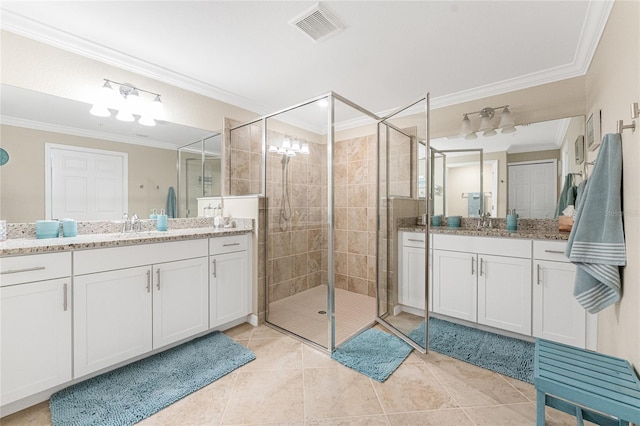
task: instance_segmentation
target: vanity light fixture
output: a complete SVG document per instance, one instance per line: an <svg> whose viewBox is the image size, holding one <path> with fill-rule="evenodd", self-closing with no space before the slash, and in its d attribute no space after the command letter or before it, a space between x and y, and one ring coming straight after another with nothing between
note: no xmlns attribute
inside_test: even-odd
<svg viewBox="0 0 640 426"><path fill-rule="evenodd" d="M159 94L139 88L127 83L119 83L108 79L104 79L104 83L96 96L96 100L90 110L90 114L101 117L107 117L111 116L111 110L117 111L116 116L118 120L130 122L135 121L137 115L139 124L147 126L154 126L158 120L164 120L164 108ZM144 99L140 96L140 92L152 95L154 99Z"/></svg>
<svg viewBox="0 0 640 426"><path fill-rule="evenodd" d="M473 129L469 115L478 114L480 118L480 124L477 132L482 132L482 136L493 136L497 134L496 129L501 129L501 133L504 134L514 133L516 131L515 124L508 109L509 105L505 105L497 107L486 107L479 111L464 113L460 133L468 140L477 139L477 133ZM497 127L492 124L492 120L495 114L495 110L502 109L500 121Z"/></svg>
<svg viewBox="0 0 640 426"><path fill-rule="evenodd" d="M290 157L294 157L298 154L302 154L307 155L310 153L309 144L306 142L290 136L286 134L279 146L275 145L269 145L268 151L271 153L276 153L282 155L286 155Z"/></svg>

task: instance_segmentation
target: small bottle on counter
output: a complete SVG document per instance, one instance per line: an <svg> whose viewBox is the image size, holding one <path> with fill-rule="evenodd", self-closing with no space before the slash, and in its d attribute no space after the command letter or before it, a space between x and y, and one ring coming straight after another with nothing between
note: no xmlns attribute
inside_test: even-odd
<svg viewBox="0 0 640 426"><path fill-rule="evenodd" d="M156 226L157 231L167 231L168 227L168 219L164 209L161 209L160 214L157 215L157 219Z"/></svg>
<svg viewBox="0 0 640 426"><path fill-rule="evenodd" d="M516 231L517 229L517 216L516 211L517 210L513 209L507 211L507 231Z"/></svg>
<svg viewBox="0 0 640 426"><path fill-rule="evenodd" d="M224 219L222 213L222 206L219 204L217 208L215 208L214 226L215 228L219 228L224 227Z"/></svg>

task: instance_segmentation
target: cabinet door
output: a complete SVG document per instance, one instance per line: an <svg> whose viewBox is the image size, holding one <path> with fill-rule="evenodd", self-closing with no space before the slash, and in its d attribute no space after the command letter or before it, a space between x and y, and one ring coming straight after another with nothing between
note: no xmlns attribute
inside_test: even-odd
<svg viewBox="0 0 640 426"><path fill-rule="evenodd" d="M208 273L208 261L207 257L198 258L153 265L153 345L154 349L158 348L207 330L209 322Z"/></svg>
<svg viewBox="0 0 640 426"><path fill-rule="evenodd" d="M477 263L477 254L439 250L433 250L433 311L442 314L474 322L477 320L477 287L476 283Z"/></svg>
<svg viewBox="0 0 640 426"><path fill-rule="evenodd" d="M71 380L72 376L71 307L71 278L64 278L0 288L1 337L0 398L3 405Z"/></svg>
<svg viewBox="0 0 640 426"><path fill-rule="evenodd" d="M584 348L586 344L586 312L573 296L576 267L572 263L534 260L533 310L533 336Z"/></svg>
<svg viewBox="0 0 640 426"><path fill-rule="evenodd" d="M150 267L138 267L74 277L74 367L75 377L79 377L152 350L152 284Z"/></svg>
<svg viewBox="0 0 640 426"><path fill-rule="evenodd" d="M402 264L400 267L402 268L401 285L398 300L400 304L419 309L424 310L425 306L425 249L412 247L403 247Z"/></svg>
<svg viewBox="0 0 640 426"><path fill-rule="evenodd" d="M250 313L249 298L249 269L248 252L244 251L222 254L211 257L210 274L210 327L213 328L231 321L244 317Z"/></svg>
<svg viewBox="0 0 640 426"><path fill-rule="evenodd" d="M478 286L478 323L526 335L531 335L531 258L516 258L499 256L479 255Z"/></svg>

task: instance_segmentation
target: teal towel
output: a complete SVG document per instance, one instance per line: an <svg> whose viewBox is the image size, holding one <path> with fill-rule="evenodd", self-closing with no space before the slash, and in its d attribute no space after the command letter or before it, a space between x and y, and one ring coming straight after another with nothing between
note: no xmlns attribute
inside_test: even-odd
<svg viewBox="0 0 640 426"><path fill-rule="evenodd" d="M175 218L176 216L176 198L175 191L173 187L169 187L166 203L166 213L168 218Z"/></svg>
<svg viewBox="0 0 640 426"><path fill-rule="evenodd" d="M576 188L573 184L573 175L570 173L565 176L565 182L561 192L555 212L554 218L557 219L562 213L569 205L575 205L576 192Z"/></svg>
<svg viewBox="0 0 640 426"><path fill-rule="evenodd" d="M620 134L607 134L603 139L593 172L587 182L579 201L573 227L567 245L566 254L571 262L577 265L574 295L580 304L590 313L596 313L618 301L621 296L621 288L620 267L626 265L626 255L621 206L622 172L622 143Z"/></svg>

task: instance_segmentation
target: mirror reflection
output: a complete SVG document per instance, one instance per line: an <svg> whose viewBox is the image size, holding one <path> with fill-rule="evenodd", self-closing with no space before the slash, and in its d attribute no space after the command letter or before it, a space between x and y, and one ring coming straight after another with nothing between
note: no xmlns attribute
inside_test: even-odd
<svg viewBox="0 0 640 426"><path fill-rule="evenodd" d="M90 165L93 157L87 153L116 154L126 159L121 175L123 191L127 196L112 208L108 196L96 201L90 200L92 194L106 192L96 190L95 169L83 172L82 182L76 177L72 180L63 177L66 207L64 215L80 220L120 220L124 210L130 214L137 213L141 218L148 217L152 210L166 209L170 187L179 193L177 165L178 148L193 143L201 145L200 156L201 194L191 193L193 198L219 194L221 143L210 130L199 129L162 121L152 128L135 123L120 122L113 117L96 117L88 113L91 105L81 102L2 84L1 108L2 112L2 146L9 154L10 160L0 168L0 200L2 219L12 222L28 222L48 218L57 218L58 213L54 213L52 200L59 199L51 178L51 165L45 157L47 144L84 150L87 155L85 165ZM178 210L182 216L195 216L196 208Z"/></svg>
<svg viewBox="0 0 640 426"><path fill-rule="evenodd" d="M477 204L493 217L506 217L507 210L515 209L520 218L553 218L563 179L568 173L582 173L584 163L576 160L575 141L584 134L585 118L579 116L518 126L515 133L483 137L473 140L467 140L461 137L431 139L431 146L437 152L456 150L483 149L482 192L477 187L478 174L466 169L468 165L478 161L477 156L468 155L463 152L451 152L443 158L440 154L433 159L433 214L473 216ZM473 192L471 200L478 201L472 204L468 197ZM419 174L418 186L422 185Z"/></svg>

